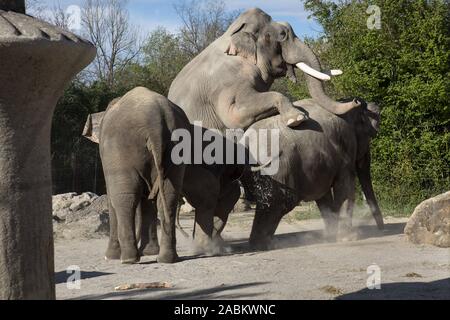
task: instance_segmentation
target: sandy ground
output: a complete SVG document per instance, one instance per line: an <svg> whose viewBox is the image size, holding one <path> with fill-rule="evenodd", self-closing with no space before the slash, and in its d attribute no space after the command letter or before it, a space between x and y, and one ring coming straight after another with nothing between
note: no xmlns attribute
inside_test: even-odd
<svg viewBox="0 0 450 320"><path fill-rule="evenodd" d="M251 252L247 244L253 213L239 213L233 215L225 230L224 238L228 241L231 251L223 256L194 256L192 242L178 234L178 252L183 261L172 265L156 264L156 257L144 257L138 265L122 265L117 261L104 261L103 255L108 239L76 240L57 240L56 245L56 285L58 299L450 299L450 249L445 249L408 243L402 232L407 219L386 218L387 227L385 232L379 233L370 221L356 221L360 235L359 241L328 244L321 241L322 220L297 221L289 218L283 220L278 229L275 241L276 249L264 252ZM113 291L116 286L123 284L162 281L170 283L172 287L167 289L153 289L122 291ZM380 269L381 289L367 290L367 268L375 263ZM65 270L72 265L79 266L81 273L80 289L68 289L66 282L70 276ZM193 229L191 217L185 215L181 221L187 232Z"/></svg>

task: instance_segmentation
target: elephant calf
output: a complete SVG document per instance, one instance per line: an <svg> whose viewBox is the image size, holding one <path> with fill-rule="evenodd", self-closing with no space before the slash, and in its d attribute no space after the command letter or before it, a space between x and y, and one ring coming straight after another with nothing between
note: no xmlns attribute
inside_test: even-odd
<svg viewBox="0 0 450 320"><path fill-rule="evenodd" d="M379 107L371 102L340 116L336 116L320 107L312 100L302 100L293 104L302 107L309 115L310 119L297 128L288 128L280 121L280 117L276 116L262 120L252 125L246 133L248 145L259 144L260 148L269 142L256 140L258 135L247 135L251 130L272 129L279 130L279 155L272 155L272 159L279 160L279 170L274 175L263 175L253 172L247 172L242 179L246 189L256 197L257 206L250 238L251 245L258 249L266 249L282 217L291 210L301 201L316 201L325 223L326 237L330 240L336 240L339 214L343 214L343 227L350 232L355 191L355 179L357 175L363 191L379 228L383 229L383 219L372 186L370 171L370 140L377 133L379 124ZM269 145L266 150L271 150Z"/></svg>
<svg viewBox="0 0 450 320"><path fill-rule="evenodd" d="M164 97L139 86L110 104L103 117L100 127L99 141L100 155L104 172L109 202L110 218L110 238L105 259L121 259L122 263L134 263L138 261L140 254L149 255L158 254L158 262L171 263L177 260L175 229L176 213L184 176L185 166L172 164L170 154L172 146L171 135L175 129L184 128L189 129L189 123L183 111ZM136 217L142 217L142 225L150 225L155 227L143 228L140 236L140 247L138 252L135 222ZM156 231L157 207L161 215L161 247L158 246Z"/></svg>
<svg viewBox="0 0 450 320"><path fill-rule="evenodd" d="M229 214L240 195L240 187L237 180L243 170L243 165L212 164L196 163L191 159L180 164L175 164L171 156L176 143L172 141L172 133L177 129L186 129L190 137L195 137L195 131L200 130L202 139L206 129L191 124L181 109L166 98L145 88L139 87L132 90L121 98L112 101L105 112L96 114L89 118L83 135L100 144L100 152L108 194L110 213L110 239L105 259L121 259L123 263L133 263L139 260L140 255L158 255L158 262L172 263L177 260L175 232L175 223L177 207L182 194L196 210L195 240L200 248L209 253L216 251L221 240L220 233L224 228ZM156 224L158 211L161 219L161 247L158 243ZM223 139L222 135L209 131L217 139ZM202 152L208 143L201 140ZM141 226L137 228L137 219L142 219ZM195 157L194 153L189 152L190 157ZM136 247L140 239L140 249ZM94 125L100 123L99 128ZM191 145L192 150L197 150Z"/></svg>

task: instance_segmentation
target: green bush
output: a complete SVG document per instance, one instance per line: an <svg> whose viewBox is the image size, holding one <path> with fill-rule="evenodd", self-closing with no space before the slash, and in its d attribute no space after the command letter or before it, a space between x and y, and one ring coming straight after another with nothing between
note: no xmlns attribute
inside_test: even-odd
<svg viewBox="0 0 450 320"><path fill-rule="evenodd" d="M359 96L368 101L377 101L382 107L382 117L381 130L373 142L372 150L374 186L384 211L409 214L418 203L431 196L450 190L450 68L449 1L399 0L343 1L338 4L330 1L306 0L305 6L323 27L323 36L312 41L311 45L318 54L325 67L340 67L345 73L333 81L330 92L336 98ZM381 29L370 30L367 26L368 15L366 11L369 5L378 5L381 13ZM303 91L295 87L293 93Z"/></svg>

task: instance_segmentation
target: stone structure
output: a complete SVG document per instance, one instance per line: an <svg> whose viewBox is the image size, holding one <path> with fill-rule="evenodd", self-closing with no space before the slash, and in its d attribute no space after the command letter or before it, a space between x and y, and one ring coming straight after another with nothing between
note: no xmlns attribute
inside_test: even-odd
<svg viewBox="0 0 450 320"><path fill-rule="evenodd" d="M54 274L54 256L52 226L52 213L51 192L52 188L50 164L50 134L52 115L58 99L63 93L65 87L75 75L93 60L96 51L92 44L54 26L24 14L25 10L24 1L0 0L0 180L0 299L55 299Z"/></svg>

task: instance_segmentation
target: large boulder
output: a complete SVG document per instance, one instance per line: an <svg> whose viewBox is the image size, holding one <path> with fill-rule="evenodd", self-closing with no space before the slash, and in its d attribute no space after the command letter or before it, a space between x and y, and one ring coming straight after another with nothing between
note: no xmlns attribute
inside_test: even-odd
<svg viewBox="0 0 450 320"><path fill-rule="evenodd" d="M450 247L450 191L424 201L416 207L404 230L405 233L410 241L417 244L429 244L441 247Z"/></svg>
<svg viewBox="0 0 450 320"><path fill-rule="evenodd" d="M52 207L53 215L55 220L62 220L66 219L66 216L72 213L83 209L91 205L94 200L99 197L95 194L90 192L86 192L79 195L75 193L68 193L52 196Z"/></svg>
<svg viewBox="0 0 450 320"><path fill-rule="evenodd" d="M59 195L53 197L53 206L54 234L56 238L73 239L84 239L99 238L108 235L109 231L109 216L107 195L98 196L92 193L87 192L80 195L70 193Z"/></svg>

